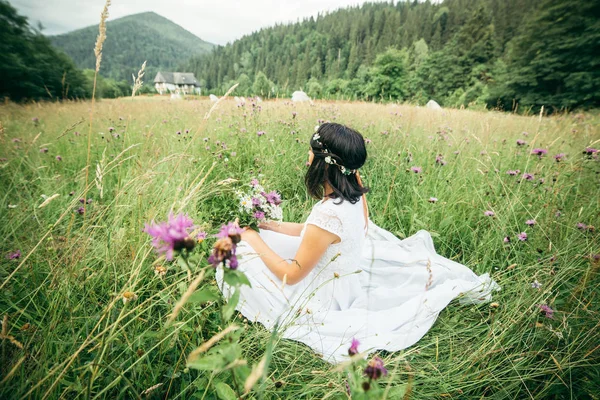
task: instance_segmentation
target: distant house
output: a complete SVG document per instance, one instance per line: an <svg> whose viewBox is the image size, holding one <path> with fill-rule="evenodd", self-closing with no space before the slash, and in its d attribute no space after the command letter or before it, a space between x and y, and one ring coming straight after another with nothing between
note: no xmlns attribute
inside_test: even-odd
<svg viewBox="0 0 600 400"><path fill-rule="evenodd" d="M159 94L171 93L182 94L188 94L192 93L196 94L200 94L200 85L193 73L171 72L160 72L159 70L154 80L155 88Z"/></svg>

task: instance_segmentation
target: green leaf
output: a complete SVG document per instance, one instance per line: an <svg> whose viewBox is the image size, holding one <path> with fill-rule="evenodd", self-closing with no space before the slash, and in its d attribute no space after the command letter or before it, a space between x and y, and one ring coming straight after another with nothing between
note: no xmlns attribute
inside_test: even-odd
<svg viewBox="0 0 600 400"><path fill-rule="evenodd" d="M223 307L223 316L225 321L228 321L232 316L239 301L240 294L239 290L236 290L229 300L227 304Z"/></svg>
<svg viewBox="0 0 600 400"><path fill-rule="evenodd" d="M224 281L229 285L233 287L237 287L243 285L247 285L251 287L250 282L244 273L240 271L236 270L224 269Z"/></svg>
<svg viewBox="0 0 600 400"><path fill-rule="evenodd" d="M225 367L226 363L224 357L220 354L210 354L196 359L187 363L187 367L193 369L209 371L219 370Z"/></svg>
<svg viewBox="0 0 600 400"><path fill-rule="evenodd" d="M191 270L190 269L188 263L184 258L180 256L181 257L177 257L177 262L181 269L186 272Z"/></svg>
<svg viewBox="0 0 600 400"><path fill-rule="evenodd" d="M199 304L205 303L209 301L214 301L218 300L220 296L212 290L208 288L205 289L197 290L188 298L188 303L201 303Z"/></svg>
<svg viewBox="0 0 600 400"><path fill-rule="evenodd" d="M216 392L219 399L226 400L236 400L237 396L233 389L230 386L223 382L218 382L215 386Z"/></svg>

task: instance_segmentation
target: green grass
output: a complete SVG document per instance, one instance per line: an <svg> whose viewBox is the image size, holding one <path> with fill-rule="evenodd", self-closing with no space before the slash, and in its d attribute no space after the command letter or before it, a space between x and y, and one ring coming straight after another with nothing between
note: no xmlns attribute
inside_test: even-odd
<svg viewBox="0 0 600 400"><path fill-rule="evenodd" d="M205 124L202 119L211 104L206 100L170 102L122 99L97 103L93 112L88 197L93 199L83 216L76 213L85 190L90 103L0 105L0 166L0 311L8 317L2 328L0 398L216 398L219 381L234 386L230 372L186 370L186 355L224 328L218 303L186 304L174 323L166 327L166 319L190 283L189 275L176 264L165 264L168 274L162 279L153 273L156 256L142 230L145 221L165 219L169 210L183 211L212 233L233 214L235 186L259 174L284 196L285 220L302 222L315 202L307 197L303 183L309 136L320 119L349 124L371 139L368 162L362 170L374 222L404 239L421 228L432 232L438 253L472 267L478 274L489 272L503 288L493 296L495 304L463 307L454 301L441 315L429 333L413 347L383 356L391 373L378 383L388 398L399 398L394 389L409 384L408 398L558 398L597 398L600 391L599 262L592 259L600 250L598 231L576 229L578 221L600 228L600 162L581 153L587 146L600 147L599 116L591 114L539 118L496 113L450 110L438 112L406 106L333 103L295 106L285 101L260 103L260 112L225 101ZM275 338L266 379L244 398L345 398L345 373L336 371L304 345ZM272 334L237 315L233 320L244 328L236 337L250 366L262 358ZM510 168L534 174L534 182L505 174ZM556 310L553 320L544 317L537 305L547 304ZM550 150L542 159L529 154L535 146ZM200 287L216 285L210 267ZM124 305L121 294L133 291L138 300ZM22 258L8 261L5 255L19 248ZM60 195L41 209L42 196ZM444 167L434 164L438 153L448 162ZM528 232L528 242L515 240L519 232ZM558 164L552 156L566 152L566 158ZM409 172L410 166L422 166L423 174ZM543 285L539 291L530 286L536 278ZM157 384L163 384L148 395L141 392ZM102 173L101 185L95 183L97 167ZM517 147L516 139L527 140L527 147ZM484 210L494 210L495 218L484 217ZM524 225L527 219L537 220L533 228ZM211 243L205 243L200 250L207 254ZM507 234L513 241L507 246L502 241ZM116 139L107 128L115 127Z"/></svg>

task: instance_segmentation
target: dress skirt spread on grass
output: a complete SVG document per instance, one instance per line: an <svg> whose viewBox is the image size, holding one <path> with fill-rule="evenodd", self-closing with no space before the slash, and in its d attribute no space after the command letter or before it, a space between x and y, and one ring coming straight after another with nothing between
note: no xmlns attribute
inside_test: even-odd
<svg viewBox="0 0 600 400"><path fill-rule="evenodd" d="M338 363L347 359L348 346L354 337L359 340L363 349L396 351L409 347L421 339L432 326L441 310L457 297L464 304L482 303L491 300L491 292L500 288L487 274L478 276L467 267L437 254L429 233L422 230L403 241L369 221L366 233L362 199L354 205L347 201L336 205L337 200L320 201L313 208L305 224L313 224L338 236L342 242L332 244L309 275L296 285L285 285L265 265L260 258L246 242L240 242L237 249L239 269L246 274L252 286L242 286L237 309L250 321L258 321L271 331L277 325L283 337L305 343L330 363ZM269 247L285 259L293 259L302 239L303 231L300 238L263 230L260 235ZM231 289L223 280L223 270L217 270L217 281L225 296L229 298Z"/></svg>

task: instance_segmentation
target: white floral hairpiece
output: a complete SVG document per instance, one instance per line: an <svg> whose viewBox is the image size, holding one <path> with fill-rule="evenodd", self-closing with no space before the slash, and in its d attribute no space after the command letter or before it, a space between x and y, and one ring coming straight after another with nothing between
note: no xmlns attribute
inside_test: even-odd
<svg viewBox="0 0 600 400"><path fill-rule="evenodd" d="M330 156L326 156L324 159L325 162L331 165L335 165L339 167L341 172L345 175L349 175L354 174L358 171L355 169L350 170L343 166L338 164L335 159L334 159ZM319 144L319 145L324 148L322 149L323 153L329 153L327 148L325 147L323 143L318 140L321 138L319 133L317 132L320 126L318 124L315 128L315 132L312 138L315 142Z"/></svg>

